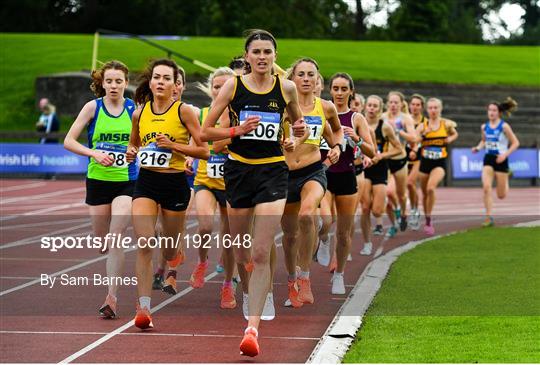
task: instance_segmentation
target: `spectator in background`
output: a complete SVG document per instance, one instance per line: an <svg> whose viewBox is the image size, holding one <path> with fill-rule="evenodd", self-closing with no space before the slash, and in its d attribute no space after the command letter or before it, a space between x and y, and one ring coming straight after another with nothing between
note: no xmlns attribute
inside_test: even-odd
<svg viewBox="0 0 540 365"><path fill-rule="evenodd" d="M39 132L52 133L60 131L60 122L55 113L56 109L54 105L46 98L42 98L39 103L39 106L42 113L39 118L38 122L36 124L36 130ZM53 143L57 143L59 142L58 138L51 138L43 137L39 139L41 144Z"/></svg>

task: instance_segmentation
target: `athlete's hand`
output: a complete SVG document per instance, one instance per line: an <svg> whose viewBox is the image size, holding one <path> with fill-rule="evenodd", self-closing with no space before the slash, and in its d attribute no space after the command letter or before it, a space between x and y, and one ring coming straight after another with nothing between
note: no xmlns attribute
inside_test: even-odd
<svg viewBox="0 0 540 365"><path fill-rule="evenodd" d="M366 156L364 156L362 161L364 168L368 168L372 166L373 164L372 159Z"/></svg>
<svg viewBox="0 0 540 365"><path fill-rule="evenodd" d="M335 146L333 147L335 148L330 149L327 155L327 157L329 160L331 164L333 164L337 163L339 159L341 154L341 150L339 145Z"/></svg>
<svg viewBox="0 0 540 365"><path fill-rule="evenodd" d="M471 153L475 153L479 152L479 148L477 146L473 146L475 147L472 147L471 151L473 152Z"/></svg>
<svg viewBox="0 0 540 365"><path fill-rule="evenodd" d="M92 156L96 162L103 166L107 167L112 165L114 161L114 159L106 153L101 151L95 150Z"/></svg>
<svg viewBox="0 0 540 365"><path fill-rule="evenodd" d="M157 134L156 139L156 143L158 147L163 148L172 149L174 146L174 144L166 135L162 134Z"/></svg>
<svg viewBox="0 0 540 365"><path fill-rule="evenodd" d="M371 159L373 164L377 164L382 158L380 152L376 152L378 153Z"/></svg>
<svg viewBox="0 0 540 365"><path fill-rule="evenodd" d="M294 140L292 140L288 138L286 138L282 143L283 148L288 152L293 152L295 149L295 144Z"/></svg>
<svg viewBox="0 0 540 365"><path fill-rule="evenodd" d="M235 132L237 132L236 135L244 135L256 129L260 121L260 116L253 116L253 115L247 117L244 123L243 123L238 127L236 127Z"/></svg>
<svg viewBox="0 0 540 365"><path fill-rule="evenodd" d="M354 141L358 141L359 139L359 138L353 128L345 126L343 126L344 135L349 137Z"/></svg>
<svg viewBox="0 0 540 365"><path fill-rule="evenodd" d="M295 137L299 138L303 137L306 131L307 126L302 118L294 122L292 126L293 134Z"/></svg>
<svg viewBox="0 0 540 365"><path fill-rule="evenodd" d="M501 154L497 156L496 161L497 164L503 163L506 159L508 157L504 154Z"/></svg>
<svg viewBox="0 0 540 365"><path fill-rule="evenodd" d="M131 146L128 146L126 153L126 159L128 163L135 161L138 152L138 148L134 146L130 145Z"/></svg>
<svg viewBox="0 0 540 365"><path fill-rule="evenodd" d="M186 156L185 164L185 171L184 169L185 174L189 176L194 175L193 166L193 158L188 156Z"/></svg>

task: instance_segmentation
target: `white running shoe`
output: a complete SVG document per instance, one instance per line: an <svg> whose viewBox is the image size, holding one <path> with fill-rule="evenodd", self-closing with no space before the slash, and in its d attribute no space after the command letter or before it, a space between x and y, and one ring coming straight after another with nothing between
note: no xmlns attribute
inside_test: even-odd
<svg viewBox="0 0 540 365"><path fill-rule="evenodd" d="M317 251L317 262L323 266L327 266L329 265L331 260L330 249L330 235L326 241L320 240L319 245L319 247Z"/></svg>
<svg viewBox="0 0 540 365"><path fill-rule="evenodd" d="M332 286L331 293L337 295L341 295L346 293L344 282L344 278L343 275L337 275L335 272L332 278Z"/></svg>
<svg viewBox="0 0 540 365"><path fill-rule="evenodd" d="M249 311L248 298L249 298L247 293L243 293L243 302L242 306L244 318L247 320L248 320Z"/></svg>
<svg viewBox="0 0 540 365"><path fill-rule="evenodd" d="M292 307L292 303L291 303L290 299L288 299L284 302L284 306L287 307Z"/></svg>
<svg viewBox="0 0 540 365"><path fill-rule="evenodd" d="M347 261L349 262L352 261L352 255L349 253L347 257Z"/></svg>
<svg viewBox="0 0 540 365"><path fill-rule="evenodd" d="M364 243L364 247L363 248L360 252L360 255L369 256L372 254L372 243L370 242L366 242L368 243Z"/></svg>
<svg viewBox="0 0 540 365"><path fill-rule="evenodd" d="M274 304L273 293L268 293L267 296L261 317L261 320L269 321L274 319L275 317L275 309Z"/></svg>

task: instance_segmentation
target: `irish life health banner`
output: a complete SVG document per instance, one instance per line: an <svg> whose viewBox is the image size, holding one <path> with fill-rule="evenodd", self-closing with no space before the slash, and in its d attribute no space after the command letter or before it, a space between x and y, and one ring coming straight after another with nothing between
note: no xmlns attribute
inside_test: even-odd
<svg viewBox="0 0 540 365"><path fill-rule="evenodd" d="M470 148L453 148L451 154L453 177L455 179L480 179L483 166L484 150L473 154ZM539 172L539 157L540 151L535 148L522 148L511 154L509 158L509 165L514 178L536 178L540 177Z"/></svg>
<svg viewBox="0 0 540 365"><path fill-rule="evenodd" d="M88 158L74 154L64 149L63 145L59 144L42 144L20 143L0 143L0 173L64 173L69 174L86 173L88 162Z"/></svg>

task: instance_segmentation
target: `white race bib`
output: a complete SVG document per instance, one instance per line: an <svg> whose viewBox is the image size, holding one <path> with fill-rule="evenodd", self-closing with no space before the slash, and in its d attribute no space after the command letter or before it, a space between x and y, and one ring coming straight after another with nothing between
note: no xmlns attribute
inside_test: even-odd
<svg viewBox="0 0 540 365"><path fill-rule="evenodd" d="M210 178L218 179L219 178L223 178L224 174L224 164L226 160L226 156L224 155L211 155L208 161L207 162L207 176Z"/></svg>
<svg viewBox="0 0 540 365"><path fill-rule="evenodd" d="M486 141L485 144L485 149L488 150L498 150L499 148L499 143L495 141Z"/></svg>
<svg viewBox="0 0 540 365"><path fill-rule="evenodd" d="M240 126L244 123L249 116L259 116L260 120L258 125L256 129L244 135L240 136L240 139L246 139L264 141L268 141L277 142L278 138L281 121L280 115L276 113L263 112L257 111L244 110L240 112Z"/></svg>
<svg viewBox="0 0 540 365"><path fill-rule="evenodd" d="M114 161L112 165L114 167L122 168L127 166L128 164L126 156L127 147L122 145L113 144L104 142L99 142L101 143L96 144L96 150L102 151L110 156Z"/></svg>
<svg viewBox="0 0 540 365"><path fill-rule="evenodd" d="M439 159L443 158L443 152L441 147L424 147L422 151L422 156L427 159Z"/></svg>
<svg viewBox="0 0 540 365"><path fill-rule="evenodd" d="M140 149L137 155L140 161L140 165L144 167L150 167L165 168L169 167L170 160L172 157L172 151L167 149L158 147L156 143L154 142Z"/></svg>
<svg viewBox="0 0 540 365"><path fill-rule="evenodd" d="M306 142L318 143L321 141L321 137L323 132L323 129L322 120L320 116L304 116L305 123L306 123L309 128L310 134Z"/></svg>

